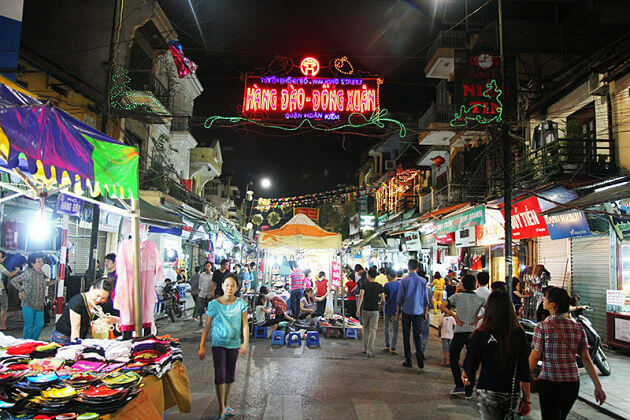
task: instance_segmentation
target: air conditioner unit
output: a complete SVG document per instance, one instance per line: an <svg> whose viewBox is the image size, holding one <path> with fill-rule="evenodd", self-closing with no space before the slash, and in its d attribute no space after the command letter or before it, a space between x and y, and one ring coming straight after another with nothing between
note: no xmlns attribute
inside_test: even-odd
<svg viewBox="0 0 630 420"><path fill-rule="evenodd" d="M384 164L385 166L384 170L393 170L395 167L395 160L385 160Z"/></svg>
<svg viewBox="0 0 630 420"><path fill-rule="evenodd" d="M602 83L602 74L594 72L589 75L588 82L588 90L590 95L594 95L603 96L606 94L607 86L606 84Z"/></svg>

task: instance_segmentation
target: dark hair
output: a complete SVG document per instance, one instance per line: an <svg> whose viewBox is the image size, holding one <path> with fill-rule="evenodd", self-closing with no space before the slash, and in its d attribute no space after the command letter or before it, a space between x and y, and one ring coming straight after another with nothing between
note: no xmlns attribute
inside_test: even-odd
<svg viewBox="0 0 630 420"><path fill-rule="evenodd" d="M352 281L355 281L355 274L352 270L347 273L346 278Z"/></svg>
<svg viewBox="0 0 630 420"><path fill-rule="evenodd" d="M200 266L196 266L194 270L196 272L194 273L199 273L201 269L201 268Z"/></svg>
<svg viewBox="0 0 630 420"><path fill-rule="evenodd" d="M551 287L547 295L548 302L556 304L556 313L567 313L569 310L570 302L570 298L566 290L562 288L556 287Z"/></svg>
<svg viewBox="0 0 630 420"><path fill-rule="evenodd" d="M251 266L249 267L255 267L256 265L256 263L255 262L251 262L249 265Z"/></svg>
<svg viewBox="0 0 630 420"><path fill-rule="evenodd" d="M109 260L113 262L116 262L116 254L114 253L110 253L105 256L105 260Z"/></svg>
<svg viewBox="0 0 630 420"><path fill-rule="evenodd" d="M474 290L475 286L476 280L474 276L470 274L466 274L462 279L462 284L465 290L470 291Z"/></svg>
<svg viewBox="0 0 630 420"><path fill-rule="evenodd" d="M411 272L413 270L417 270L419 265L418 266L418 261L415 259L410 259L408 262L408 268Z"/></svg>
<svg viewBox="0 0 630 420"><path fill-rule="evenodd" d="M204 264L204 269L209 263L212 267L212 262L208 261L207 260Z"/></svg>
<svg viewBox="0 0 630 420"><path fill-rule="evenodd" d="M170 283L172 280L169 278L165 278L164 281L166 283Z"/></svg>
<svg viewBox="0 0 630 420"><path fill-rule="evenodd" d="M354 268L355 271L363 271L363 267L359 264L356 264Z"/></svg>
<svg viewBox="0 0 630 420"><path fill-rule="evenodd" d="M422 269L418 269L420 270L416 270L418 271L416 272L419 277L423 277L424 279L426 276L426 272Z"/></svg>
<svg viewBox="0 0 630 420"><path fill-rule="evenodd" d="M378 276L378 271L376 267L374 266L372 266L368 271L368 273L367 273L370 278L376 278L377 274Z"/></svg>
<svg viewBox="0 0 630 420"><path fill-rule="evenodd" d="M304 289L303 295L309 303L313 303L313 298L309 298L307 294L310 292L313 292L313 289L310 287L308 287Z"/></svg>
<svg viewBox="0 0 630 420"><path fill-rule="evenodd" d="M438 279L442 277L439 271L436 271L434 274L434 279Z"/></svg>
<svg viewBox="0 0 630 420"><path fill-rule="evenodd" d="M306 269L303 271L304 277L308 277L310 275L311 271L310 269Z"/></svg>
<svg viewBox="0 0 630 420"><path fill-rule="evenodd" d="M396 277L402 277L403 275L403 271L401 270L397 270L396 273Z"/></svg>
<svg viewBox="0 0 630 420"><path fill-rule="evenodd" d="M492 292L500 292L507 293L507 286L505 282L503 281L496 281L492 283L491 288Z"/></svg>
<svg viewBox="0 0 630 420"><path fill-rule="evenodd" d="M39 253L33 253L29 255L27 260L29 267L32 267L36 263L37 259L41 258L42 259L44 258L43 254Z"/></svg>
<svg viewBox="0 0 630 420"><path fill-rule="evenodd" d="M229 273L224 277L222 285L223 284L224 284L226 280L232 278L230 279L234 280L235 284L237 287L238 289L238 280L235 274L231 273Z"/></svg>
<svg viewBox="0 0 630 420"><path fill-rule="evenodd" d="M320 278L325 277L325 275L326 275L324 271L320 271L318 275L319 275Z"/></svg>
<svg viewBox="0 0 630 420"><path fill-rule="evenodd" d="M7 253L5 251L1 250L0 251L0 256L3 256L1 257L5 258L7 257Z"/></svg>
<svg viewBox="0 0 630 420"><path fill-rule="evenodd" d="M489 282L490 278L489 273L485 271L482 271L477 274L477 282L482 286L486 286Z"/></svg>
<svg viewBox="0 0 630 420"><path fill-rule="evenodd" d="M103 290L109 292L107 293L111 293L113 288L111 283L109 280L105 279L100 279L95 282L90 288L90 289Z"/></svg>
<svg viewBox="0 0 630 420"><path fill-rule="evenodd" d="M224 259L223 258L220 262L220 265L228 264L229 262L228 260Z"/></svg>
<svg viewBox="0 0 630 420"><path fill-rule="evenodd" d="M379 273L384 274L386 273L386 268L384 267L382 267L379 269Z"/></svg>
<svg viewBox="0 0 630 420"><path fill-rule="evenodd" d="M505 368L511 365L514 360L518 357L520 347L525 343L522 340L521 328L517 320L514 307L508 293L497 291L489 295L485 309L483 321L477 331L484 331L490 333L496 339L498 347L498 361L500 365ZM465 282L467 276L463 276Z"/></svg>
<svg viewBox="0 0 630 420"><path fill-rule="evenodd" d="M396 277L396 271L391 268L388 268L387 272L387 276L394 278Z"/></svg>
<svg viewBox="0 0 630 420"><path fill-rule="evenodd" d="M266 286L261 286L259 289L259 294L265 294L265 296L268 292L268 290Z"/></svg>
<svg viewBox="0 0 630 420"><path fill-rule="evenodd" d="M257 296L256 304L257 306L261 305L262 307L263 303L263 299L266 300L266 295L262 294L259 294L258 298Z"/></svg>

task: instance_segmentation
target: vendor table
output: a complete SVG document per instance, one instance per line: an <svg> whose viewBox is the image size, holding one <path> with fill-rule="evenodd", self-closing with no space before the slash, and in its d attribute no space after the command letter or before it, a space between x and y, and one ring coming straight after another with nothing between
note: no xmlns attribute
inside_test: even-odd
<svg viewBox="0 0 630 420"><path fill-rule="evenodd" d="M191 410L191 398L188 374L184 364L176 361L171 370L160 379L154 376L145 377L143 381L144 386L143 391L123 408L117 412L113 414L111 418L126 420L153 419L162 419L166 410L176 405L179 407L180 412L188 414Z"/></svg>

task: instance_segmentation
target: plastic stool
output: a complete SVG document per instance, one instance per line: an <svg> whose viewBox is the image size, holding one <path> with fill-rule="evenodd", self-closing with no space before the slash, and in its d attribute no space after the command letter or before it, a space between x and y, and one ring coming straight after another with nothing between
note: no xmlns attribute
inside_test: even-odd
<svg viewBox="0 0 630 420"><path fill-rule="evenodd" d="M270 346L271 345L272 346L276 345L283 346L285 345L285 333L286 332L277 330L272 333Z"/></svg>
<svg viewBox="0 0 630 420"><path fill-rule="evenodd" d="M317 331L308 331L306 335L306 345L310 347L311 346L320 347L319 336L319 335Z"/></svg>
<svg viewBox="0 0 630 420"><path fill-rule="evenodd" d="M256 326L254 332L254 339L258 338L262 338L266 339L267 337L267 327L260 326Z"/></svg>
<svg viewBox="0 0 630 420"><path fill-rule="evenodd" d="M301 346L301 334L298 332L291 332L288 334L287 341L287 347L290 347L295 345L300 346Z"/></svg>
<svg viewBox="0 0 630 420"><path fill-rule="evenodd" d="M358 338L357 328L346 328L346 338L354 338L356 341Z"/></svg>

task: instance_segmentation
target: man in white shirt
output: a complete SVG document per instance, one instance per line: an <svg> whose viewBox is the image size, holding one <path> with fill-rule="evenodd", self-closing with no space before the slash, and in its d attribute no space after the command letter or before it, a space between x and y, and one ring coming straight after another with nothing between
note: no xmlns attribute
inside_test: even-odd
<svg viewBox="0 0 630 420"><path fill-rule="evenodd" d="M212 289L213 285L212 281L213 275L213 270L212 263L208 261L204 266L204 272L199 275L199 293L197 303L199 307L197 308L196 313L200 314L199 321L199 327L203 326L203 314L205 314L209 302L210 302L212 295Z"/></svg>
<svg viewBox="0 0 630 420"><path fill-rule="evenodd" d="M484 299L484 302L487 302L488 298L492 291L488 287L489 279L489 275L486 271L481 271L476 275L477 281L477 287L474 292L478 296ZM482 318L484 313L484 308L482 307L479 313L479 318ZM477 322L477 326L481 326L481 319Z"/></svg>

